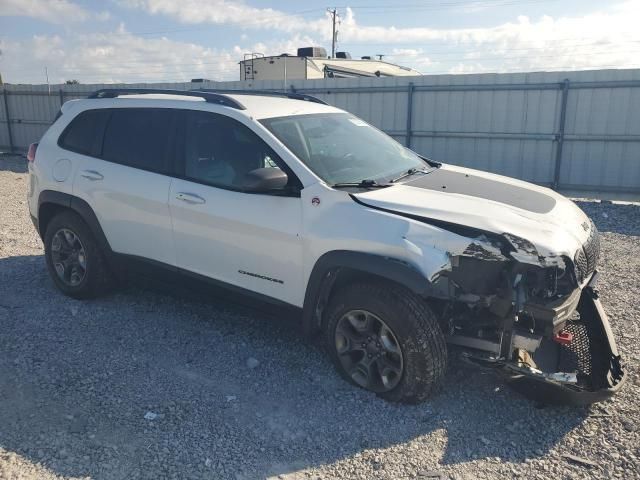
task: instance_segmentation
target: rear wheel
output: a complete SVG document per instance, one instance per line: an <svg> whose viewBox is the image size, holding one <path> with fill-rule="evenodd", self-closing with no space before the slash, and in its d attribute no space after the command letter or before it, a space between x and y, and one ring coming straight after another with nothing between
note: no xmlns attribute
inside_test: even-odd
<svg viewBox="0 0 640 480"><path fill-rule="evenodd" d="M337 368L347 380L388 400L410 403L415 403L425 400L440 384L445 372L447 356L444 337L434 314L424 301L402 287L393 284L373 283L358 283L346 287L334 295L327 311L327 343Z"/></svg>
<svg viewBox="0 0 640 480"><path fill-rule="evenodd" d="M87 225L76 213L69 211L64 211L55 216L48 224L44 238L46 262L50 275L58 289L67 295L76 298L93 298L103 293L108 289L110 276L102 253L93 235Z"/></svg>

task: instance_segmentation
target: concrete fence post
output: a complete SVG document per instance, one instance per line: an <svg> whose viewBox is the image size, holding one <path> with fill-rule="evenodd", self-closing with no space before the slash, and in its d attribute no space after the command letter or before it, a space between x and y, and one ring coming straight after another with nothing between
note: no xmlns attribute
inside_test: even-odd
<svg viewBox="0 0 640 480"><path fill-rule="evenodd" d="M563 147L565 132L566 117L567 103L570 83L569 79L565 79L560 85L561 89L561 104L558 131L555 137L557 143L556 146L555 165L553 183L553 187L556 191L559 187L560 181L561 167L562 163Z"/></svg>
<svg viewBox="0 0 640 480"><path fill-rule="evenodd" d="M407 148L411 148L412 132L412 121L413 113L412 115L413 105L413 95L415 87L413 82L410 82L407 87L407 109L406 132L405 145Z"/></svg>
<svg viewBox="0 0 640 480"><path fill-rule="evenodd" d="M9 111L8 98L8 93L6 89L3 89L3 94L4 106L6 121L7 129L9 144L10 153L14 152L13 136L12 135L11 120Z"/></svg>
<svg viewBox="0 0 640 480"><path fill-rule="evenodd" d="M59 95L60 106L61 108L64 103L64 93L63 89L59 89Z"/></svg>

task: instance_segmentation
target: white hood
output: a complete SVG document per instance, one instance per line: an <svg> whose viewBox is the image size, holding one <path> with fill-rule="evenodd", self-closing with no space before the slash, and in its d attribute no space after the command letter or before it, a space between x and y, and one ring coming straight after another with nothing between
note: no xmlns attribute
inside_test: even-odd
<svg viewBox="0 0 640 480"><path fill-rule="evenodd" d="M589 218L571 201L549 189L507 177L450 165L443 166L425 175L415 175L408 182L390 187L354 194L361 203L374 207L475 228L498 234L509 234L526 239L534 245L540 255L553 257L563 255L573 258L575 253L588 239L590 227Z"/></svg>

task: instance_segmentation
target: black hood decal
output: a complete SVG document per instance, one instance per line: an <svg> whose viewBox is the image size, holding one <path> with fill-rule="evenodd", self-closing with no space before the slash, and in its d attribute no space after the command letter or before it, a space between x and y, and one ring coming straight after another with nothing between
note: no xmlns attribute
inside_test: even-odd
<svg viewBox="0 0 640 480"><path fill-rule="evenodd" d="M515 185L511 185L500 181L470 174L448 170L439 169L403 183L403 185L416 188L422 188L447 193L461 194L493 201L539 214L549 213L556 206L556 201L553 197L537 191Z"/></svg>

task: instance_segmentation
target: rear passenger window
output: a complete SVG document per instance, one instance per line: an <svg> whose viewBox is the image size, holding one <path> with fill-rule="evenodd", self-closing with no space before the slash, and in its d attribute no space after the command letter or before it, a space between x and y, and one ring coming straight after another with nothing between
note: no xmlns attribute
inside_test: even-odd
<svg viewBox="0 0 640 480"><path fill-rule="evenodd" d="M104 134L102 153L102 159L132 167L162 173L168 173L169 167L168 143L170 132L170 126L172 114L170 110L154 109L113 109Z"/></svg>
<svg viewBox="0 0 640 480"><path fill-rule="evenodd" d="M103 128L106 120L109 114L109 110L89 110L81 113L73 119L64 131L59 140L58 145L62 148L75 152L88 155L96 155L98 148L98 136Z"/></svg>

